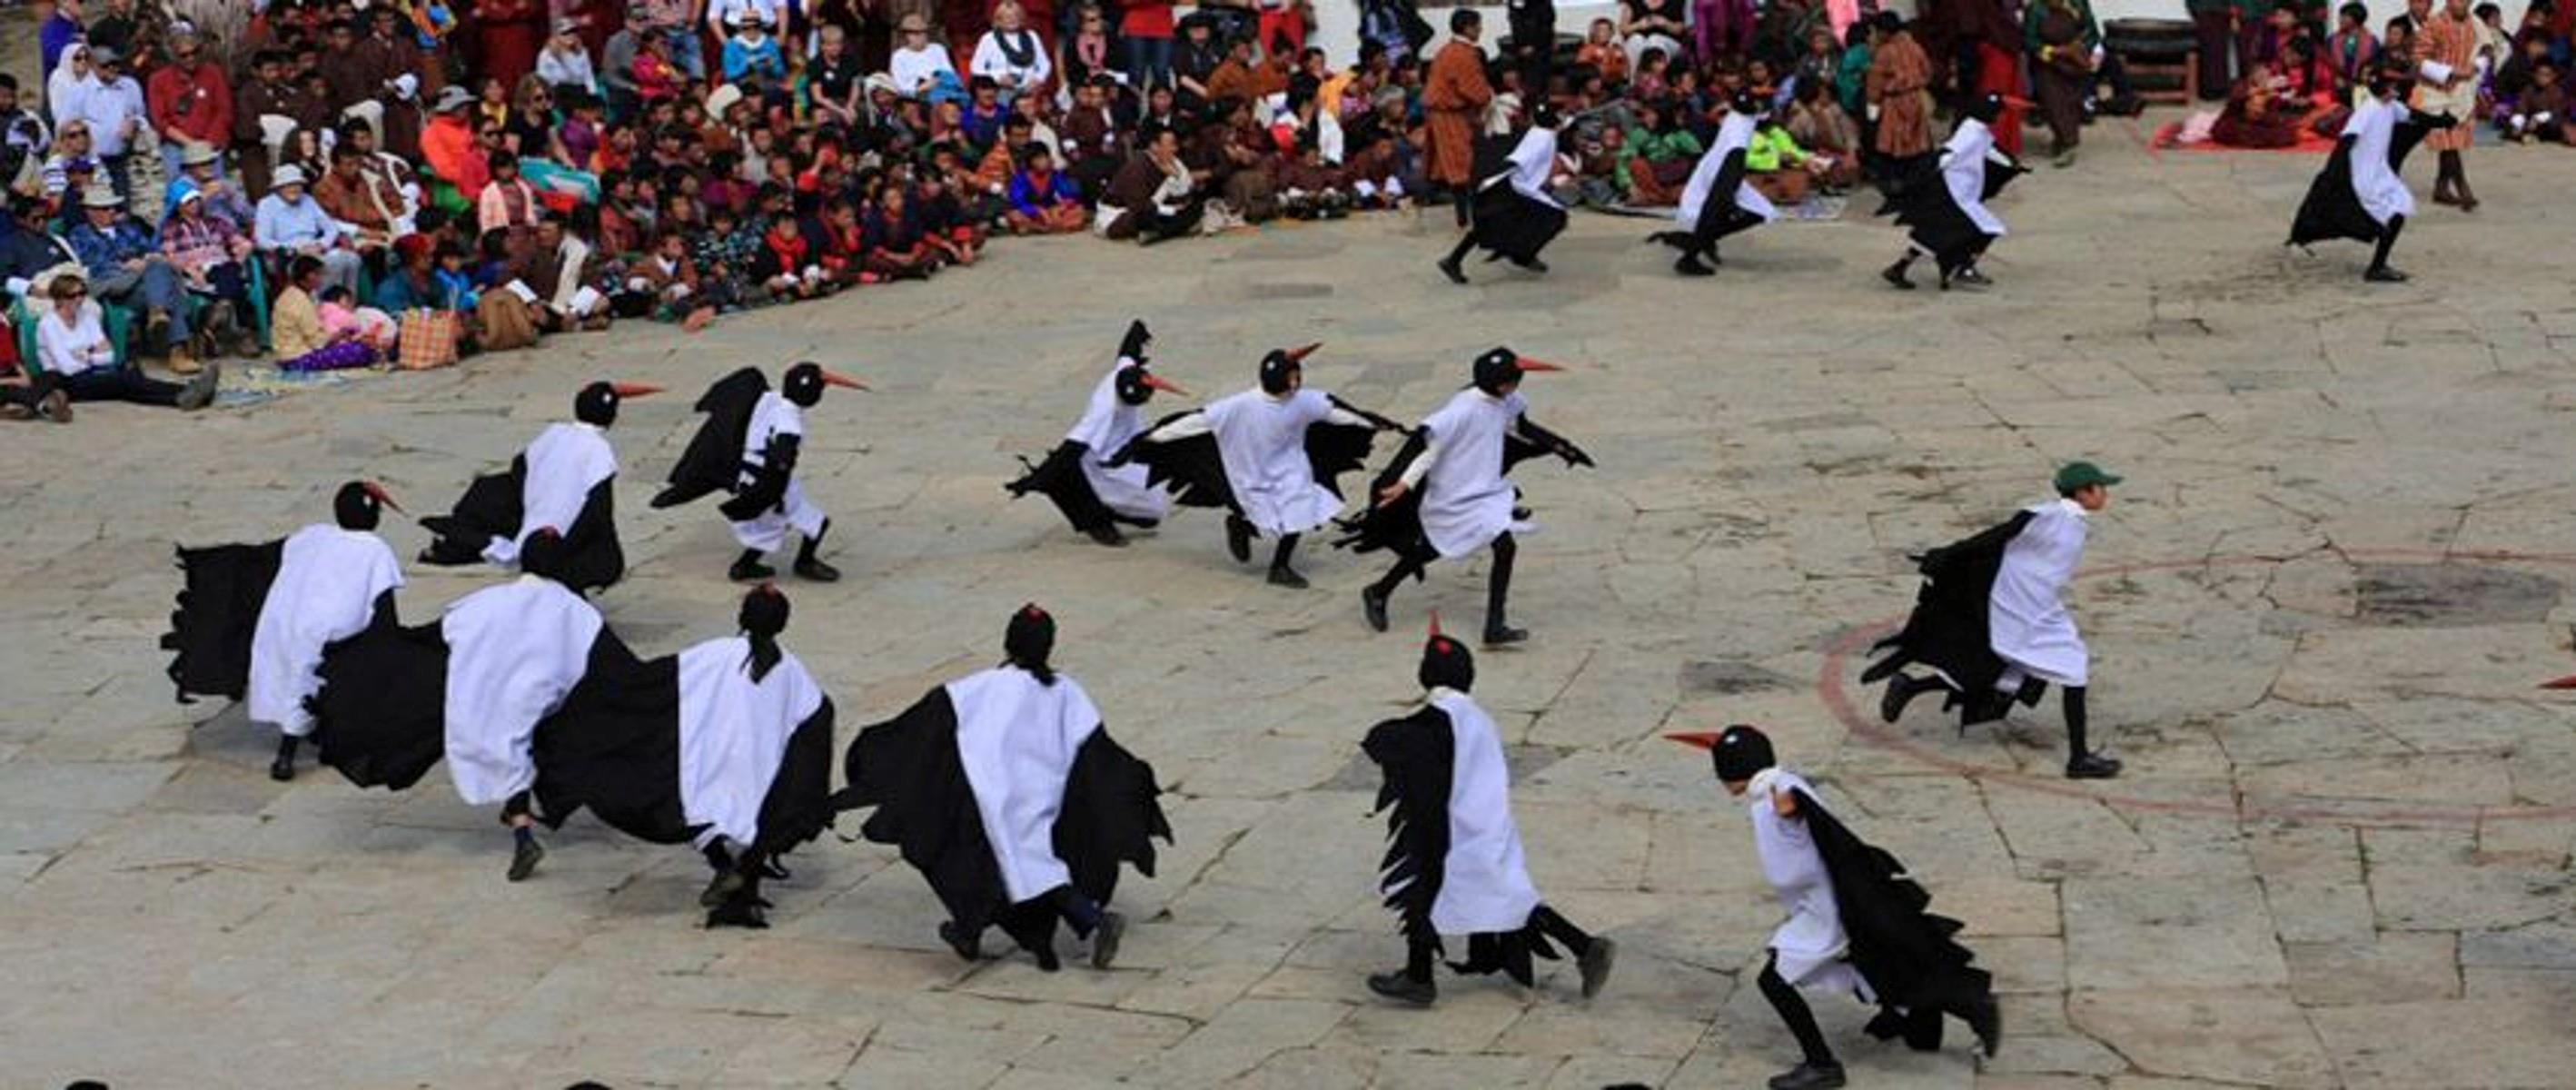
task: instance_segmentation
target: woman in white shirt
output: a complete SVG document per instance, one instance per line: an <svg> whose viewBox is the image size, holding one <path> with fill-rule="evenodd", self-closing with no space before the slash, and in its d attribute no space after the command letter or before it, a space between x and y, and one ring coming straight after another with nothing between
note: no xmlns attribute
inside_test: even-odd
<svg viewBox="0 0 2576 1090"><path fill-rule="evenodd" d="M101 307L87 299L87 287L81 276L65 274L53 279L47 293L51 303L38 322L38 359L42 368L59 379L62 388L73 401L121 401L194 410L209 404L215 392L219 365L209 361L203 371L185 385L148 378L132 365L118 363L111 340L103 329Z"/></svg>
<svg viewBox="0 0 2576 1090"><path fill-rule="evenodd" d="M993 10L992 28L980 39L970 65L973 75L992 79L1000 88L1005 102L1042 87L1052 74L1052 66L1045 43L1038 34L1025 28L1025 11L1015 0L1002 0Z"/></svg>
<svg viewBox="0 0 2576 1090"><path fill-rule="evenodd" d="M926 20L917 13L904 15L899 25L897 46L890 56L890 73L899 94L907 98L919 98L937 82L941 73L955 77L954 66L944 48L930 41Z"/></svg>

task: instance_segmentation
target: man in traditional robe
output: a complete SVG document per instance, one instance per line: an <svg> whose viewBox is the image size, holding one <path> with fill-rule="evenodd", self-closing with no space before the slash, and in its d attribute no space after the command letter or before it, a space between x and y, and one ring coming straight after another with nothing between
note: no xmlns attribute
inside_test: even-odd
<svg viewBox="0 0 2576 1090"><path fill-rule="evenodd" d="M1380 869L1380 895L1397 916L1408 949L1404 968L1367 977L1371 992L1407 1006L1428 1007L1438 997L1431 966L1443 954L1442 935L1468 935L1467 960L1449 964L1457 974L1504 973L1524 987L1534 986L1533 956L1555 960L1559 943L1576 958L1582 996L1595 997L1608 979L1617 953L1614 940L1586 933L1543 902L1528 873L1509 798L1509 769L1492 719L1469 695L1475 679L1473 656L1462 643L1441 633L1435 617L1417 671L1425 705L1410 715L1371 728L1362 749L1384 774L1376 809L1388 812L1388 847Z"/></svg>
<svg viewBox="0 0 2576 1090"><path fill-rule="evenodd" d="M1449 17L1453 38L1435 54L1424 76L1421 100L1425 122L1427 150L1426 178L1434 187L1446 189L1453 203L1457 224L1463 228L1469 224L1477 134L1481 131L1485 112L1494 95L1486 77L1486 60L1479 43L1482 17L1472 8L1459 8Z"/></svg>
<svg viewBox="0 0 2576 1090"><path fill-rule="evenodd" d="M2088 462L2067 463L2055 476L2056 498L2033 504L2006 522L1970 538L1923 555L1919 567L1927 579L1905 628L1876 646L1887 654L1863 673L1863 682L1888 681L1881 705L1882 718L1893 724L1915 696L1938 689L1961 711L1960 728L2002 718L2015 701L2035 705L2049 682L2060 685L2069 746L2065 775L2072 780L2117 777L2122 763L2087 747L2089 652L2060 597L2081 564L2090 518L2110 503L2110 488L2123 480ZM1903 671L1912 662L1928 667L1932 676L1917 677Z"/></svg>
<svg viewBox="0 0 2576 1090"><path fill-rule="evenodd" d="M1907 24L1891 11L1873 15L1873 24L1884 37L1871 53L1864 84L1868 118L1873 126L1872 149L1889 161L1883 175L1902 177L1904 165L1933 150L1930 122L1932 63Z"/></svg>
<svg viewBox="0 0 2576 1090"><path fill-rule="evenodd" d="M1361 592L1364 617L1373 630L1388 629L1386 609L1393 592L1407 576L1419 579L1432 559L1465 557L1489 546L1493 552L1483 638L1488 646L1524 641L1529 633L1507 623L1507 600L1517 550L1515 534L1533 529L1506 472L1520 460L1553 453L1571 466L1593 464L1578 446L1530 421L1520 383L1525 373L1556 371L1560 368L1498 346L1475 358L1471 385L1422 422L1373 486L1371 512L1349 524L1353 536L1335 543L1365 551L1383 547L1397 554L1396 562L1384 577Z"/></svg>
<svg viewBox="0 0 2576 1090"><path fill-rule="evenodd" d="M2413 40L2415 65L2414 109L2426 115L2448 115L2463 123L2426 134L2422 141L2438 153L2438 169L2432 197L2435 203L2453 205L2472 213L2479 206L2465 173L2464 154L2472 143L2481 76L2476 67L2478 35L2468 0L2446 0L2441 12L2429 13L2429 0L2410 0L2410 12L2419 28Z"/></svg>
<svg viewBox="0 0 2576 1090"><path fill-rule="evenodd" d="M1880 1009L1865 1031L1881 1040L1900 1037L1919 1052L1939 1049L1945 1013L1968 1022L1985 1056L1992 1058L2001 1041L2001 1017L1989 973L1972 965L1974 954L1952 939L1960 924L1924 911L1930 900L1892 856L1859 840L1819 803L1815 787L1798 774L1776 765L1770 741L1756 728L1738 724L1717 735L1673 735L1674 739L1710 749L1716 776L1729 795L1746 799L1760 867L1790 917L1773 932L1756 986L1800 1044L1801 1064L1767 1081L1771 1090L1835 1090L1847 1079L1798 989L1853 996Z"/></svg>

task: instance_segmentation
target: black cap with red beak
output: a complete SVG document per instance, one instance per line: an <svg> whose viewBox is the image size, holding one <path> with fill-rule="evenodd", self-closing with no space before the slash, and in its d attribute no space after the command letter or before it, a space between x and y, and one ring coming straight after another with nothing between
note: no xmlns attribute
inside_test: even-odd
<svg viewBox="0 0 2576 1090"><path fill-rule="evenodd" d="M1121 367L1116 376L1116 393L1120 401L1129 405L1140 406L1147 403L1155 391L1164 391L1187 397L1187 391L1151 372L1145 363L1140 360Z"/></svg>
<svg viewBox="0 0 2576 1090"><path fill-rule="evenodd" d="M1521 355L1505 347L1498 346L1479 355L1473 363L1472 385L1490 395L1500 396L1503 387L1517 383L1527 372L1551 372L1564 370L1560 366Z"/></svg>
<svg viewBox="0 0 2576 1090"><path fill-rule="evenodd" d="M1261 388L1267 393L1274 395L1284 394L1290 390L1290 376L1301 371L1303 359L1322 346L1320 342L1293 349L1274 349L1261 360L1259 376Z"/></svg>
<svg viewBox="0 0 2576 1090"><path fill-rule="evenodd" d="M576 395L575 418L581 422L604 428L614 425L620 403L623 399L647 396L662 391L661 387L646 384L600 381L587 385Z"/></svg>
<svg viewBox="0 0 2576 1090"><path fill-rule="evenodd" d="M356 531L374 530L380 521L381 509L388 506L401 513L400 507L380 485L372 481L350 481L341 486L334 498L335 520L341 528Z"/></svg>
<svg viewBox="0 0 2576 1090"><path fill-rule="evenodd" d="M816 404L826 386L836 386L864 391L870 389L865 384L854 378L829 370L814 362L806 361L791 366L782 378L782 395L800 407L810 407Z"/></svg>
<svg viewBox="0 0 2576 1090"><path fill-rule="evenodd" d="M1749 725L1737 724L1717 733L1701 732L1669 733L1665 738L1711 752L1715 774L1721 782L1732 783L1750 780L1758 772L1775 764L1776 758L1770 741L1763 732Z"/></svg>
<svg viewBox="0 0 2576 1090"><path fill-rule="evenodd" d="M1428 634L1417 676L1418 683L1425 689L1444 687L1463 693L1471 691L1475 674L1473 656L1463 643L1442 633L1436 611L1430 617Z"/></svg>

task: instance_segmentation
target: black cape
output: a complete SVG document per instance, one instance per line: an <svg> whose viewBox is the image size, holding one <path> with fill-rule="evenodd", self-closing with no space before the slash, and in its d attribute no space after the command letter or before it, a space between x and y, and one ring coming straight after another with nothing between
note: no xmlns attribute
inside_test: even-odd
<svg viewBox="0 0 2576 1090"><path fill-rule="evenodd" d="M1073 528L1084 533L1094 533L1120 522L1141 526L1152 526L1156 520L1130 518L1115 513L1099 498L1082 467L1082 460L1091 454L1089 445L1070 438L1059 443L1042 461L1032 465L1023 457L1024 475L1004 486L1015 499L1034 492L1046 495Z"/></svg>
<svg viewBox="0 0 2576 1090"><path fill-rule="evenodd" d="M1412 488L1393 503L1375 505L1374 498L1401 478L1426 449L1430 437L1420 429L1409 435L1392 462L1372 480L1366 499L1370 504L1354 515L1336 520L1344 534L1331 544L1360 553L1389 549L1396 556L1427 564L1439 558L1438 550L1431 545L1419 519L1423 488ZM1577 464L1592 465L1591 459L1572 443L1530 421L1525 413L1516 423L1520 434L1505 431L1501 450L1502 472L1507 476L1521 461L1566 450Z"/></svg>
<svg viewBox="0 0 2576 1090"><path fill-rule="evenodd" d="M420 557L422 562L443 567L483 563L482 551L493 538L514 538L519 531L524 514L522 501L527 462L522 452L505 472L475 477L449 515L424 517L420 523L436 536ZM624 557L614 524L614 474L593 485L571 527L562 528L568 554L562 582L583 594L613 585L623 577Z"/></svg>
<svg viewBox="0 0 2576 1090"><path fill-rule="evenodd" d="M160 648L174 653L167 669L181 703L191 703L192 694L242 699L246 690L253 636L264 600L282 562L283 538L262 543L176 549L184 581L170 620L171 630L160 638Z"/></svg>
<svg viewBox="0 0 2576 1090"><path fill-rule="evenodd" d="M655 509L675 507L716 491L733 495L719 509L733 521L747 521L781 503L794 466L798 443L790 442L767 452L760 464L746 465L743 452L754 410L770 386L757 368L744 367L715 382L692 407L707 416L667 478L669 483L649 503Z"/></svg>
<svg viewBox="0 0 2576 1090"><path fill-rule="evenodd" d="M2305 246L2316 241L2342 239L2376 243L2387 227L2366 210L2354 188L2351 156L2358 137L2348 135L2341 137L2325 165L2313 181L2292 224L2288 244ZM2454 122L2448 117L2432 117L2409 110L2392 128L2387 157L2390 172L2401 173L2403 161L2432 129L2449 127Z"/></svg>
<svg viewBox="0 0 2576 1090"><path fill-rule="evenodd" d="M1915 244L1932 253L1944 274L1969 266L1993 238L1972 220L1952 195L1941 174L1938 155L1924 156L1915 168L1917 172L1891 200L1896 206L1896 222L1911 228L1910 237ZM2029 170L2017 161L2001 165L1989 159L1983 161L1981 201L1992 201L2015 178Z"/></svg>
<svg viewBox="0 0 2576 1090"><path fill-rule="evenodd" d="M867 841L898 846L905 860L921 872L958 927L970 935L998 925L1025 949L1050 949L1056 917L1041 898L1018 906L1011 903L955 743L959 720L948 689L942 685L891 720L862 728L846 752L846 788L832 799L837 809L875 808L860 830ZM1104 907L1112 900L1122 862L1151 878L1157 857L1152 838L1172 839L1151 766L1119 746L1103 727L1093 730L1075 755L1053 832L1054 853L1067 865L1074 889Z"/></svg>
<svg viewBox="0 0 2576 1090"><path fill-rule="evenodd" d="M1890 853L1862 841L1807 791L1795 792L1800 815L1827 870L1849 946L1848 959L1884 1004L1904 1008L1916 1024L1901 1030L1918 1050L1939 1047L1939 1021L1926 1015L1946 1013L1974 1023L1979 1007L1991 999L1991 974L1972 965L1975 954L1954 940L1962 923L1927 911L1931 898ZM1894 1035L1897 1028L1874 1022L1870 1030L1881 1037Z"/></svg>
<svg viewBox="0 0 2576 1090"><path fill-rule="evenodd" d="M540 724L532 748L539 775L533 791L540 819L555 828L584 807L613 828L651 843L689 843L704 829L685 820L680 779L680 692L677 655L636 662L619 641L604 638L595 648L582 681L554 714ZM816 837L832 823L830 775L832 769L834 708L829 698L794 728L760 810L758 842L748 848L772 859Z"/></svg>
<svg viewBox="0 0 2576 1090"><path fill-rule="evenodd" d="M1241 509L1232 492L1213 431L1170 441L1145 442L1151 433L1197 409L1167 415L1133 439L1112 458L1115 463L1130 461L1147 466L1149 485L1172 487L1175 503L1185 506L1223 508L1241 514ZM1308 426L1303 443L1315 481L1337 496L1343 495L1338 476L1364 468L1377 430L1394 427L1393 422L1331 396L1333 406L1372 422L1365 425L1318 422Z"/></svg>
<svg viewBox="0 0 2576 1090"><path fill-rule="evenodd" d="M1455 759L1455 735L1447 712L1428 704L1410 715L1376 724L1363 740L1363 752L1382 769L1382 784L1372 811L1387 814L1387 848L1380 865L1383 904L1397 914L1400 931L1410 944L1444 948L1431 914L1444 882L1451 837L1449 807ZM1480 975L1501 972L1525 987L1534 984L1533 957L1555 960L1561 956L1537 926L1525 925L1516 931L1469 934L1467 961L1448 963L1453 972Z"/></svg>
<svg viewBox="0 0 2576 1090"><path fill-rule="evenodd" d="M1710 250L1722 238L1765 223L1762 217L1744 209L1735 199L1746 174L1744 149L1734 149L1722 160L1719 173L1711 185L1690 231L1671 231L1654 233L1648 239L1688 253Z"/></svg>
<svg viewBox="0 0 2576 1090"><path fill-rule="evenodd" d="M1568 217L1565 209L1529 196L1511 185L1511 168L1507 160L1501 172L1486 175L1472 200L1472 236L1479 247L1495 257L1522 263L1532 261L1567 225Z"/></svg>
<svg viewBox="0 0 2576 1090"><path fill-rule="evenodd" d="M444 701L449 652L440 621L408 627L394 623L389 613L380 611L367 630L327 646L319 672L323 686L306 702L315 719L312 734L320 762L339 771L355 785L401 791L414 786L444 755ZM570 707L587 689L616 691L631 683L640 668L632 652L604 625L592 642L583 679L565 699ZM550 717L538 726L536 749L543 783L544 748Z"/></svg>
<svg viewBox="0 0 2576 1090"><path fill-rule="evenodd" d="M2009 664L1992 650L1989 616L1992 589L2007 546L2029 522L2033 514L2022 510L2006 521L1957 542L1917 555L1917 566L1924 579L1915 607L1902 630L1874 644L1871 654L1881 656L1861 675L1865 684L1893 676L1906 665L1917 663L1942 671L1967 698L1971 710L1985 702L1976 699L1992 691Z"/></svg>

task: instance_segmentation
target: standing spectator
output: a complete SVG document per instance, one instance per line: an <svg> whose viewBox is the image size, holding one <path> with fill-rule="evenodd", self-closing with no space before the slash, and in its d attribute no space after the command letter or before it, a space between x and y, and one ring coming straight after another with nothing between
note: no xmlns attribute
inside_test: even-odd
<svg viewBox="0 0 2576 1090"><path fill-rule="evenodd" d="M19 86L14 76L0 71L0 188L23 190L31 177L40 178L41 168L52 145L51 128L40 114L22 107L19 98Z"/></svg>
<svg viewBox="0 0 2576 1090"><path fill-rule="evenodd" d="M2468 0L2447 0L2442 11L2428 15L2429 0L2410 0L2410 12L2419 24L2414 54L2416 85L2413 108L2423 114L2450 116L2459 123L2428 133L2423 143L2438 153L2438 164L2433 201L2456 206L2465 212L2474 212L2479 205L2466 177L2464 157L2473 140L2478 74L2473 67L2477 40Z"/></svg>
<svg viewBox="0 0 2576 1090"><path fill-rule="evenodd" d="M153 73L147 96L152 127L162 136L161 150L166 177L178 178L183 170L182 157L191 145L221 146L231 139L234 128L233 104L230 83L220 66L203 57L198 34L184 23L172 27L169 37L170 59Z"/></svg>
<svg viewBox="0 0 2576 1090"><path fill-rule="evenodd" d="M51 303L37 323L38 356L44 371L58 377L62 388L73 401L120 401L194 411L210 403L216 390L219 369L208 367L184 385L149 379L129 361L120 363L104 330L100 306L89 301L83 277L67 274L53 278L48 295Z"/></svg>
<svg viewBox="0 0 2576 1090"><path fill-rule="evenodd" d="M40 66L40 81L50 87L52 77L68 49L82 38L83 30L81 22L82 0L33 0L30 13L39 26Z"/></svg>
<svg viewBox="0 0 2576 1090"><path fill-rule="evenodd" d="M507 87L533 71L546 31L546 5L543 0L474 0L481 76Z"/></svg>
<svg viewBox="0 0 2576 1090"><path fill-rule="evenodd" d="M143 319L144 341L166 345L170 369L185 376L200 369L187 347L191 336L185 295L177 272L161 251L150 230L124 213L124 199L110 188L94 184L82 195L83 221L73 227L67 239L102 301L126 307Z"/></svg>
<svg viewBox="0 0 2576 1090"><path fill-rule="evenodd" d="M1507 7L1508 53L1518 74L1524 92L1534 102L1545 102L1550 92L1556 43L1555 25L1557 14L1553 0L1509 0Z"/></svg>
<svg viewBox="0 0 2576 1090"><path fill-rule="evenodd" d="M1119 34L1126 44L1127 62L1125 70L1130 86L1141 92L1148 87L1173 87L1175 19L1171 0L1128 0L1120 5L1121 15Z"/></svg>
<svg viewBox="0 0 2576 1090"><path fill-rule="evenodd" d="M1886 161L1879 175L1891 179L1905 177L1913 163L1932 151L1930 85L1936 72L1927 52L1914 40L1910 26L1890 12L1882 12L1873 19L1883 38L1873 52L1865 84L1868 115L1873 126L1872 149Z"/></svg>
<svg viewBox="0 0 2576 1090"><path fill-rule="evenodd" d="M2052 165L2062 168L2073 164L2080 141L2084 110L2091 93L2099 34L2088 0L2031 0L2024 19L2025 45L2032 59L2031 76L2046 123L2051 130Z"/></svg>
<svg viewBox="0 0 2576 1090"><path fill-rule="evenodd" d="M2370 13L2367 6L2357 0L2350 0L2338 8L2338 27L2328 40L2326 51L2328 62L2334 72L2336 97L2341 101L2350 101L2352 89L2366 82L2366 74L2375 67L2379 51L2379 42L2368 29Z"/></svg>
<svg viewBox="0 0 2576 1090"><path fill-rule="evenodd" d="M302 169L291 165L278 168L269 194L261 199L255 210L254 243L259 251L282 263L298 255L312 257L322 262L327 281L356 291L361 263L359 255L351 248L343 225L330 217L308 191L308 181Z"/></svg>
<svg viewBox="0 0 2576 1090"><path fill-rule="evenodd" d="M1693 0L1691 15L1693 39L1697 54L1704 62L1743 52L1752 41L1757 16L1751 0Z"/></svg>
<svg viewBox="0 0 2576 1090"><path fill-rule="evenodd" d="M1421 99L1426 128L1428 164L1425 172L1429 183L1448 192L1459 228L1468 226L1474 170L1475 139L1485 110L1494 93L1486 81L1484 56L1478 44L1482 18L1472 9L1458 9L1450 15L1452 38L1433 59L1424 83Z"/></svg>
<svg viewBox="0 0 2576 1090"><path fill-rule="evenodd" d="M121 55L132 56L136 54L136 41L139 28L134 9L134 0L105 0L105 11L87 20L83 35L84 40L95 50L109 50Z"/></svg>
<svg viewBox="0 0 2576 1090"><path fill-rule="evenodd" d="M63 51L61 62L51 72L46 85L46 107L56 127L60 128L81 117L86 99L97 89L100 83L95 72L92 46L75 41Z"/></svg>

